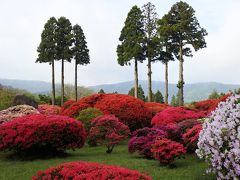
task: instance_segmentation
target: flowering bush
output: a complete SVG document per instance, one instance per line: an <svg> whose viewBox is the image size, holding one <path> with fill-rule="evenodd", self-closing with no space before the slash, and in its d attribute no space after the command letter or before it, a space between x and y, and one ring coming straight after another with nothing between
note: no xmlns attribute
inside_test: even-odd
<svg viewBox="0 0 240 180"><path fill-rule="evenodd" d="M95 108L88 108L86 109L85 109L81 111L80 112L76 119L80 120L84 125L84 126L87 131L87 133L90 129L91 125L91 121L95 118L104 114L99 110Z"/></svg>
<svg viewBox="0 0 240 180"><path fill-rule="evenodd" d="M38 105L38 110L41 114L48 115L56 115L60 113L61 107L56 105L40 104L42 105Z"/></svg>
<svg viewBox="0 0 240 180"><path fill-rule="evenodd" d="M205 159L209 166L208 172L216 173L218 179L240 179L240 95L233 95L226 100L226 102L221 102L216 110L211 114L210 119L203 124L203 129L199 136L198 148L196 152L199 157Z"/></svg>
<svg viewBox="0 0 240 180"><path fill-rule="evenodd" d="M89 140L94 142L94 141L107 146L107 153L111 153L115 145L119 143L121 140L126 139L130 134L130 132L129 127L119 121L114 115L104 115L96 118L91 122L91 128L89 134Z"/></svg>
<svg viewBox="0 0 240 180"><path fill-rule="evenodd" d="M61 108L61 112L65 111L67 108L70 108L68 107L77 101L71 99L69 100L68 100L65 102L64 103Z"/></svg>
<svg viewBox="0 0 240 180"><path fill-rule="evenodd" d="M112 179L117 180L122 180L126 179L131 180L152 180L152 178L143 174L139 173L138 171L120 167L90 162L86 162L80 161L78 162L73 162L60 164L60 165L56 167L52 167L44 171L36 173L38 174L34 176L33 176L32 180L36 180L55 179L59 179L84 180L88 180L92 179L99 180L108 180Z"/></svg>
<svg viewBox="0 0 240 180"><path fill-rule="evenodd" d="M128 152L132 154L132 153L137 152L142 156L146 157L147 158L153 158L153 155L151 151L151 147L153 143L157 137L167 137L167 133L164 131L160 129L154 127L152 128L145 127L145 128L137 130L133 132L133 135L128 144Z"/></svg>
<svg viewBox="0 0 240 180"><path fill-rule="evenodd" d="M131 96L119 94L105 94L105 97L98 101L94 107L99 109L102 111L106 114L114 114L120 121L129 126L130 130L133 131L137 129L150 126L151 117L151 113L148 110L144 105L144 102Z"/></svg>
<svg viewBox="0 0 240 180"><path fill-rule="evenodd" d="M167 108L171 106L167 104L163 104L154 102L146 102L145 105L146 108L151 112L153 116L159 112L161 112Z"/></svg>
<svg viewBox="0 0 240 180"><path fill-rule="evenodd" d="M185 155L186 151L183 145L177 142L164 138L159 138L161 139L156 139L152 146L152 148L151 150L155 159L159 160L161 164L168 165L170 165L174 163L175 158L180 158L184 153Z"/></svg>
<svg viewBox="0 0 240 180"><path fill-rule="evenodd" d="M62 110L60 114L66 116L68 116L74 118L78 116L80 111L81 111L88 108L89 106L88 104L77 101L77 103L75 100L75 102L69 105L68 108L62 108ZM71 102L70 100L69 102ZM65 105L66 107L66 104Z"/></svg>
<svg viewBox="0 0 240 180"><path fill-rule="evenodd" d="M62 108L61 114L66 115L72 117L77 117L80 111L89 107L96 108L100 110L105 114L114 114L120 121L129 126L129 127L131 131L148 126L150 126L150 123L152 115L151 114L145 106L144 102L131 96L120 94L96 94L86 97L85 97L76 102L72 103L70 104L72 105L65 106L63 106L68 108Z"/></svg>
<svg viewBox="0 0 240 180"><path fill-rule="evenodd" d="M177 127L178 127L182 134L186 133L187 130L190 129L196 125L203 123L201 121L203 120L199 119L188 119L183 121L182 121L178 123L177 122Z"/></svg>
<svg viewBox="0 0 240 180"><path fill-rule="evenodd" d="M208 113L216 109L219 103L223 101L227 101L226 100L230 95L231 94L227 94L223 96L218 99L213 99L205 100L197 102L194 104L194 108L195 108L200 111L207 111Z"/></svg>
<svg viewBox="0 0 240 180"><path fill-rule="evenodd" d="M204 117L206 117L206 112L198 112L184 108L185 107L169 107L161 112L157 113L153 118L151 122L152 125L163 125L174 124L187 119L198 119Z"/></svg>
<svg viewBox="0 0 240 180"><path fill-rule="evenodd" d="M182 142L182 134L179 128L176 124L169 124L167 125L163 125L153 126L167 133L167 138L174 141L181 142Z"/></svg>
<svg viewBox="0 0 240 180"><path fill-rule="evenodd" d="M47 116L40 114L36 114L34 115L29 115L17 118L12 121L5 123L0 126L0 150L11 150L18 151L46 149L56 150L63 151L67 149L81 148L84 144L86 138L86 134L84 129L82 123L69 117L56 115Z"/></svg>
<svg viewBox="0 0 240 180"><path fill-rule="evenodd" d="M183 141L185 146L189 152L194 152L197 148L197 144L199 136L199 134L202 129L202 124L198 124L192 127L192 128L187 130L185 134L183 134Z"/></svg>
<svg viewBox="0 0 240 180"><path fill-rule="evenodd" d="M7 122L15 118L31 114L39 114L39 111L34 108L34 107L27 105L16 105L18 106L14 106L9 108L5 110L0 111L0 124Z"/></svg>

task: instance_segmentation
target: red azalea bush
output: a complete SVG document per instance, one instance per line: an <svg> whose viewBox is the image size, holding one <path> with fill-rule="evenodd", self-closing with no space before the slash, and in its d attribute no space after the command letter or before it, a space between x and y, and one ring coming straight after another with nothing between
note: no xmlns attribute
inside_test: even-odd
<svg viewBox="0 0 240 180"><path fill-rule="evenodd" d="M38 105L38 110L41 114L48 115L56 115L60 113L61 107L56 105L40 104L42 105Z"/></svg>
<svg viewBox="0 0 240 180"><path fill-rule="evenodd" d="M151 118L151 114L145 106L145 103L141 100L140 100L128 95L116 94L107 94L107 95L96 103L95 108L97 108L104 112L106 114L114 114L120 121L129 126L130 130L133 131L141 128L150 126Z"/></svg>
<svg viewBox="0 0 240 180"><path fill-rule="evenodd" d="M86 137L86 133L84 128L81 122L65 116L53 115L47 116L40 114L34 115L29 115L17 118L12 121L5 123L0 126L0 150L7 150L22 151L33 150L33 151L42 149L43 150L49 149L59 151L63 151L67 149L81 148L84 144Z"/></svg>
<svg viewBox="0 0 240 180"><path fill-rule="evenodd" d="M180 130L182 134L186 133L187 130L190 129L196 125L201 124L201 122L199 120L195 119L188 119L183 121L182 121L178 123L177 124L178 129Z"/></svg>
<svg viewBox="0 0 240 180"><path fill-rule="evenodd" d="M198 124L194 126L190 129L189 128L185 134L183 134L183 140L184 144L188 151L193 152L197 149L197 144L200 132L201 132L202 128L202 124Z"/></svg>
<svg viewBox="0 0 240 180"><path fill-rule="evenodd" d="M227 94L223 96L218 99L210 99L201 101L194 103L194 108L195 108L200 111L207 111L208 113L216 109L219 103L223 101L227 101L225 100L232 94Z"/></svg>
<svg viewBox="0 0 240 180"><path fill-rule="evenodd" d="M157 113L153 118L151 122L152 125L163 125L174 124L182 121L188 119L197 119L202 118L207 116L207 113L203 111L198 112L191 110L187 109L184 107L169 107L161 112Z"/></svg>
<svg viewBox="0 0 240 180"><path fill-rule="evenodd" d="M28 105L16 105L18 106L14 106L4 110L0 111L0 124L2 124L12 120L18 117L20 117L31 114L39 114L39 111L33 107Z"/></svg>
<svg viewBox="0 0 240 180"><path fill-rule="evenodd" d="M163 104L154 102L146 102L145 105L146 108L150 111L153 116L159 112L161 112L167 108L171 106L167 104Z"/></svg>
<svg viewBox="0 0 240 180"><path fill-rule="evenodd" d="M164 138L162 137L167 137L167 133L161 129L155 128L156 127L151 128L145 127L145 128L134 131L132 137L129 142L128 145L128 152L132 154L132 153L137 152L142 156L146 157L147 158L153 158L153 155L151 151L152 144L154 143L155 139L159 137Z"/></svg>
<svg viewBox="0 0 240 180"><path fill-rule="evenodd" d="M168 165L170 165L174 163L175 158L180 158L184 153L185 155L186 151L183 145L177 142L164 138L159 138L161 139L156 139L153 145L151 150L155 159L159 160L161 164Z"/></svg>
<svg viewBox="0 0 240 180"><path fill-rule="evenodd" d="M167 133L167 138L174 141L181 142L182 142L182 134L179 127L175 124L170 124L166 125L162 125L154 126L155 127L158 129L163 131Z"/></svg>
<svg viewBox="0 0 240 180"><path fill-rule="evenodd" d="M56 179L61 180L65 179L78 180L88 180L92 179L99 180L108 180L112 179L117 180L125 180L123 179L132 180L152 180L152 178L139 172L135 170L132 170L125 168L109 165L100 164L98 163L88 162L78 161L80 162L75 162L65 163L61 164L56 167L52 167L46 170L41 172L41 171L36 174L38 175L33 176L32 180L37 180Z"/></svg>
<svg viewBox="0 0 240 180"><path fill-rule="evenodd" d="M111 153L115 145L119 143L121 140L125 139L130 135L130 131L128 127L129 126L127 126L121 122L113 115L104 115L96 118L91 122L91 128L89 134L89 141L94 142L98 142L96 143L102 144L107 146L107 153Z"/></svg>
<svg viewBox="0 0 240 180"><path fill-rule="evenodd" d="M69 100L68 100L65 102L64 103L61 108L61 112L65 111L67 108L70 108L68 107L77 101L71 99Z"/></svg>
<svg viewBox="0 0 240 180"><path fill-rule="evenodd" d="M77 103L75 100L75 102L69 105L68 108L62 108L60 115L61 113L61 115L68 116L74 118L78 116L80 111L81 111L88 108L89 106L88 104L77 101Z"/></svg>

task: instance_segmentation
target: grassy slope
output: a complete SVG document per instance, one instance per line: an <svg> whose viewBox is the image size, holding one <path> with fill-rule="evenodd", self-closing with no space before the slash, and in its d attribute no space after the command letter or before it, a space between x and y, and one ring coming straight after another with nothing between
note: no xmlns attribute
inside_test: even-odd
<svg viewBox="0 0 240 180"><path fill-rule="evenodd" d="M154 160L147 160L142 158L137 155L129 155L127 151L127 142L116 147L110 155L105 153L105 147L97 147L91 148L86 146L82 149L74 151L68 151L68 155L66 157L44 158L34 158L22 159L18 157L12 155L9 153L0 152L0 171L1 169L0 178L2 180L10 180L14 179L23 180L31 179L32 175L36 174L36 172L40 170L44 170L49 167L57 165L64 162L79 161L79 160L97 162L107 164L111 164L138 170L141 172L148 174L156 180L210 180L215 178L213 176L205 175L206 164L198 159L195 155L187 155L185 159L180 159L176 161L176 168L171 168L160 166L158 161Z"/></svg>

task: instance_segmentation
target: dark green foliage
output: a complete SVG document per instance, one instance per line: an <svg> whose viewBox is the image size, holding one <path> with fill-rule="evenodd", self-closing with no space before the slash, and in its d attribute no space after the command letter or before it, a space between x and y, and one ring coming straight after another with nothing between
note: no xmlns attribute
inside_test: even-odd
<svg viewBox="0 0 240 180"><path fill-rule="evenodd" d="M155 93L154 98L154 102L163 103L164 103L164 99L162 94L159 90Z"/></svg>
<svg viewBox="0 0 240 180"><path fill-rule="evenodd" d="M217 98L221 97L221 93L220 95L216 90L212 90L214 91L209 95L208 99L219 99Z"/></svg>
<svg viewBox="0 0 240 180"><path fill-rule="evenodd" d="M101 115L103 115L103 112L98 109L94 108L88 108L83 110L82 110L77 117L77 119L81 121L84 125L84 126L87 131L88 133L91 127L91 121L95 118Z"/></svg>
<svg viewBox="0 0 240 180"><path fill-rule="evenodd" d="M105 94L104 90L102 89L100 89L98 93L99 94Z"/></svg>
<svg viewBox="0 0 240 180"><path fill-rule="evenodd" d="M73 54L71 48L73 41L73 34L71 33L72 29L72 27L71 23L68 19L64 17L60 17L57 22L56 37L56 59L59 60L65 60L69 62L71 61Z"/></svg>
<svg viewBox="0 0 240 180"><path fill-rule="evenodd" d="M56 21L55 17L51 17L44 26L44 29L41 35L41 41L37 51L39 53L36 62L45 63L49 63L51 64L56 58L56 36L57 20Z"/></svg>
<svg viewBox="0 0 240 180"><path fill-rule="evenodd" d="M172 106L176 106L174 107L178 106L177 98L176 98L174 94L171 99L170 105Z"/></svg>
<svg viewBox="0 0 240 180"><path fill-rule="evenodd" d="M183 97L183 88L184 84L183 73L183 60L184 62L183 56L192 56L192 52L190 46L196 51L207 46L204 38L207 34L206 30L202 28L198 22L197 18L195 17L195 13L194 9L185 2L181 1L173 5L170 11L165 15L163 17L159 22L159 26L158 30L160 34L164 37L168 37L169 42L171 43L171 47L174 54L179 60L180 65L179 74L179 79L178 86L180 94L179 105L183 105L184 102Z"/></svg>
<svg viewBox="0 0 240 180"><path fill-rule="evenodd" d="M138 90L138 98L144 101L146 100L144 93L144 91L141 85L139 85ZM128 95L133 96L133 98L135 94L134 93L134 87L130 89L128 93Z"/></svg>
<svg viewBox="0 0 240 180"><path fill-rule="evenodd" d="M48 95L43 94L39 94L38 96L39 100L39 103L42 104L51 104L51 97Z"/></svg>
<svg viewBox="0 0 240 180"><path fill-rule="evenodd" d="M61 96L56 96L55 103L55 105L61 106L62 98ZM68 100L66 96L64 96L63 102L66 102Z"/></svg>
<svg viewBox="0 0 240 180"><path fill-rule="evenodd" d="M27 105L32 106L37 109L38 108L38 104L34 98L29 96L23 95L16 95L14 98L13 102L13 106L20 105L25 105L23 104Z"/></svg>
<svg viewBox="0 0 240 180"><path fill-rule="evenodd" d="M89 51L87 47L87 43L85 39L85 36L81 27L77 24L73 26L73 43L74 45L72 49L73 53L73 57L75 60L77 65L85 65L90 63L89 52Z"/></svg>

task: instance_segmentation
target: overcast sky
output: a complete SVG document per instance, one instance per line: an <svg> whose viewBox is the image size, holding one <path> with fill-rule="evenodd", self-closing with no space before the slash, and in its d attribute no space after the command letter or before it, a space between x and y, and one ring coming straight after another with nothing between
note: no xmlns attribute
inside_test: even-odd
<svg viewBox="0 0 240 180"><path fill-rule="evenodd" d="M120 32L124 24L127 14L133 5L137 5L140 7L149 1L143 0L20 0L0 0L0 78L51 81L51 66L47 64L36 64L37 53L36 50L40 42L41 33L46 22L52 15L58 18L61 16L67 17L73 25L77 23L83 28L90 52L91 64L87 66L78 66L78 84L87 86L90 85L105 84L132 80L134 76L133 71L133 66L126 67L122 67L117 64L116 49ZM212 81L233 84L240 84L240 25L239 21L240 17L240 0L185 0L196 10L196 15L202 27L206 29L209 34L206 38L207 44L207 48L201 50L195 53L193 58L186 58L184 65L185 83L208 82ZM152 3L156 6L159 17L168 12L176 0L153 0ZM153 64L153 80L164 81L164 67L160 62ZM65 63L65 83L74 83L74 63ZM178 80L178 61L169 64L169 81L175 84ZM146 63L142 63L139 68L139 79L143 80L147 80L147 70ZM56 81L60 83L60 74L61 70L60 63L56 64Z"/></svg>

